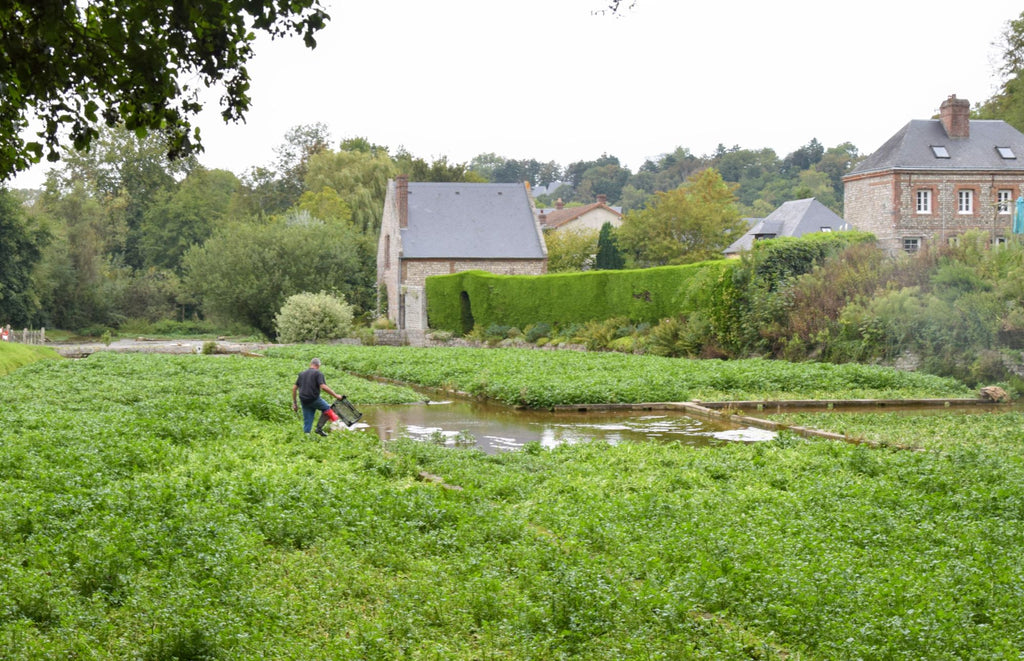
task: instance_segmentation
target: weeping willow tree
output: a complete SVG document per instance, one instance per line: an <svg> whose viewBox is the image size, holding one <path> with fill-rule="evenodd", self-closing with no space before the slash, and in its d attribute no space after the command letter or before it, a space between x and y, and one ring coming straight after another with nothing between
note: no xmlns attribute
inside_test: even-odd
<svg viewBox="0 0 1024 661"><path fill-rule="evenodd" d="M396 167L390 157L384 152L349 150L338 151L326 150L313 156L310 160L305 181L305 190L316 192L328 187L337 193L351 209L351 221L362 232L375 235L379 227L389 179L396 174Z"/></svg>

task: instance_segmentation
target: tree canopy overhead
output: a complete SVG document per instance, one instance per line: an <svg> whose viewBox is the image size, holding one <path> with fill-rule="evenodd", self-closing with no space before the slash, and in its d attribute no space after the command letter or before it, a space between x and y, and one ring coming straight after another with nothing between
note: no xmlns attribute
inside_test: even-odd
<svg viewBox="0 0 1024 661"><path fill-rule="evenodd" d="M13 0L0 7L0 130L0 182L44 158L55 162L69 146L83 150L97 137L100 125L122 125L137 132L160 131L168 137L168 155L173 158L201 150L199 131L191 126L191 119L203 108L197 97L205 87L222 86L221 113L226 122L243 119L250 105L248 64L256 30L275 36L301 35L308 47L316 47L315 35L330 19L318 0L92 0ZM41 141L26 141L22 135L37 121L42 125L37 134Z"/></svg>

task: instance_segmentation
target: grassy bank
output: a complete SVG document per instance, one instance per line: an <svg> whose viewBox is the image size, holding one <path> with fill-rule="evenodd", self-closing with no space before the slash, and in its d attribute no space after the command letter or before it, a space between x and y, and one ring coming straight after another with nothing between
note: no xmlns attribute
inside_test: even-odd
<svg viewBox="0 0 1024 661"><path fill-rule="evenodd" d="M0 377L17 369L41 360L60 359L59 354L52 349L42 346L29 345L11 342L0 342Z"/></svg>
<svg viewBox="0 0 1024 661"><path fill-rule="evenodd" d="M1002 441L958 445L958 427L934 426L942 452L897 452L783 437L772 443L705 448L648 444L587 444L490 456L406 441L388 442L350 431L319 442L304 436L288 405L293 377L309 358L274 352L270 358L98 354L81 361L45 361L8 375L0 398L0 657L12 659L700 659L913 659L1016 658L1024 647L1024 500L1019 419L993 416L985 433ZM329 383L361 403L414 400L416 393L341 375L342 354L319 349ZM512 353L539 377L552 368L545 351ZM892 417L880 435L900 439L921 429ZM387 362L404 353L369 349L344 355ZM496 370L487 351L478 353L478 371ZM444 484L417 479L423 471L440 477ZM641 398L656 399L658 381Z"/></svg>

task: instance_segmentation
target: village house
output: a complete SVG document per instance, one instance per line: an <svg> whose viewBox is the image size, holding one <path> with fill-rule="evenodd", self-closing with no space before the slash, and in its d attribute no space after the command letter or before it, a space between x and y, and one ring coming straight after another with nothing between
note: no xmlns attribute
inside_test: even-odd
<svg viewBox="0 0 1024 661"><path fill-rule="evenodd" d="M781 237L796 237L815 232L827 232L851 229L844 220L827 207L813 198L785 202L763 219L755 219L748 231L723 251L726 257L736 257L742 252L750 249L757 240Z"/></svg>
<svg viewBox="0 0 1024 661"><path fill-rule="evenodd" d="M538 216L542 229L563 231L568 230L576 231L587 230L599 231L606 222L615 227L622 225L622 214L620 209L608 206L606 195L598 194L596 202L581 206L565 207L561 199L557 201L554 209L545 209L538 212Z"/></svg>
<svg viewBox="0 0 1024 661"><path fill-rule="evenodd" d="M1024 180L1024 135L1002 120L970 120L970 102L952 95L940 105L939 119L910 121L875 152L856 166L844 178L844 217L857 229L873 233L889 253L918 251L930 241L946 242L971 229L989 232L994 243L1004 242L1012 230L1014 201L1020 196Z"/></svg>
<svg viewBox="0 0 1024 661"><path fill-rule="evenodd" d="M427 276L448 274L470 270L480 270L507 275L540 275L547 271L547 251L529 192L525 184L479 183L441 183L411 182L403 175L388 182L377 255L377 282L386 289L388 318L402 330L427 330L425 286Z"/></svg>

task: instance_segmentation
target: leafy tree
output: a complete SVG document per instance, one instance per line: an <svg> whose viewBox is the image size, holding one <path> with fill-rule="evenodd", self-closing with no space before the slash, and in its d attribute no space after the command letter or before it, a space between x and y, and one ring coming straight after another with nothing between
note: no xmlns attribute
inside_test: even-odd
<svg viewBox="0 0 1024 661"><path fill-rule="evenodd" d="M352 217L352 212L349 206L333 188L326 186L316 193L309 191L303 193L296 208L322 221L329 227L335 224L350 224Z"/></svg>
<svg viewBox="0 0 1024 661"><path fill-rule="evenodd" d="M630 181L634 186L648 193L659 191L673 190L679 186L691 175L709 166L709 159L696 156L686 148L678 147L673 151L663 155L656 160L646 160L637 173Z"/></svg>
<svg viewBox="0 0 1024 661"><path fill-rule="evenodd" d="M32 321L36 306L31 289L31 277L32 271L49 239L49 234L44 228L30 221L15 195L0 187L0 324L26 325Z"/></svg>
<svg viewBox="0 0 1024 661"><path fill-rule="evenodd" d="M0 107L0 181L43 159L56 161L67 148L84 149L99 136L98 126L122 124L131 131L158 131L167 137L168 157L186 156L200 148L199 132L191 127L192 118L203 109L198 96L206 89L223 85L222 116L226 122L242 119L250 106L248 63L253 54L254 29L278 36L301 34L308 48L316 47L315 35L329 20L318 0L214 0L203 2L161 2L154 0L91 0L86 3L67 0L11 0L0 9L0 87L5 101ZM43 142L25 141L21 135L34 117L44 126L38 134Z"/></svg>
<svg viewBox="0 0 1024 661"><path fill-rule="evenodd" d="M743 230L744 225L736 206L732 186L723 181L717 170L709 168L692 176L681 186L673 191L657 193L653 203L641 210L627 213L622 226L617 231L620 246L624 252L634 257L638 266L654 266L689 263L721 257L722 252Z"/></svg>
<svg viewBox="0 0 1024 661"><path fill-rule="evenodd" d="M1017 18L1007 21L998 43L1002 51L998 72L1003 78L1003 82L998 92L975 109L975 116L981 119L1002 119L1019 130L1024 131L1024 80L1021 75L1024 70L1024 11Z"/></svg>
<svg viewBox="0 0 1024 661"><path fill-rule="evenodd" d="M276 159L275 163L276 177L275 191L278 197L275 211L286 208L294 204L302 193L310 159L315 155L328 149L331 141L330 132L324 123L294 126L286 133L284 142L275 148Z"/></svg>
<svg viewBox="0 0 1024 661"><path fill-rule="evenodd" d="M49 189L40 202L42 213L54 218L53 229L54 239L40 261L35 290L40 298L42 320L48 325L77 330L91 325L116 325L118 317L120 279L130 271L121 257L127 234L123 214L118 212L117 199L112 206L90 193L84 182L78 181L70 191L62 193Z"/></svg>
<svg viewBox="0 0 1024 661"><path fill-rule="evenodd" d="M396 155L395 160L397 171L407 175L411 181L430 182L476 182L481 183L487 181L482 176L471 170L468 164L449 163L446 155L442 156L429 164L423 159L414 156L403 150Z"/></svg>
<svg viewBox="0 0 1024 661"><path fill-rule="evenodd" d="M625 261L619 249L616 237L611 223L606 222L601 227L598 239L595 263L595 268L602 270L618 270L624 267Z"/></svg>
<svg viewBox="0 0 1024 661"><path fill-rule="evenodd" d="M820 161L824 154L824 148L815 137L808 144L801 147L786 157L783 161L782 168L784 173L808 169Z"/></svg>
<svg viewBox="0 0 1024 661"><path fill-rule="evenodd" d="M372 153L360 151L335 151L327 150L314 155L311 159L306 179L306 190L316 192L327 186L334 189L351 208L353 222L362 232L375 233L379 225L389 178L395 174L395 164L386 153Z"/></svg>
<svg viewBox="0 0 1024 661"><path fill-rule="evenodd" d="M166 192L147 211L139 231L139 243L146 265L163 269L178 270L182 256L193 245L203 243L223 220L228 212L233 197L242 185L234 173L224 170L209 170L197 168L172 192Z"/></svg>
<svg viewBox="0 0 1024 661"><path fill-rule="evenodd" d="M580 181L579 190L589 190L591 194L585 199L576 199L581 202L593 202L597 195L604 194L609 202L615 202L620 200L623 188L631 176L630 170L615 164L608 164L587 169L583 174Z"/></svg>
<svg viewBox="0 0 1024 661"><path fill-rule="evenodd" d="M618 167L621 165L618 158L605 153L599 158L593 161L578 161L571 164L565 168L564 175L568 184L574 188L578 188L583 181L585 172L592 168L601 166L612 165Z"/></svg>
<svg viewBox="0 0 1024 661"><path fill-rule="evenodd" d="M195 295L207 317L221 322L245 324L257 329L270 338L275 334L274 316L289 296L306 291L326 291L353 301L369 298L366 293L374 291L374 281L360 265L360 236L354 229L338 226L327 229L323 223L296 225L275 222L265 225L234 225L221 229L202 245L191 248L183 260L186 288Z"/></svg>
<svg viewBox="0 0 1024 661"><path fill-rule="evenodd" d="M81 184L85 193L100 201L104 213L108 215L106 231L118 227L117 241L107 240L110 256L115 257L136 268L144 267L144 260L139 247L140 227L147 211L156 200L176 186L176 178L184 176L197 165L192 157L169 162L166 155L167 145L160 135L150 134L140 137L122 127L103 129L87 151L71 152L65 156L62 168L50 171L46 185L49 197L58 194L68 194Z"/></svg>
<svg viewBox="0 0 1024 661"><path fill-rule="evenodd" d="M544 236L548 252L548 272L560 272L579 271L591 266L597 247L598 232L591 230L549 230L545 232Z"/></svg>

